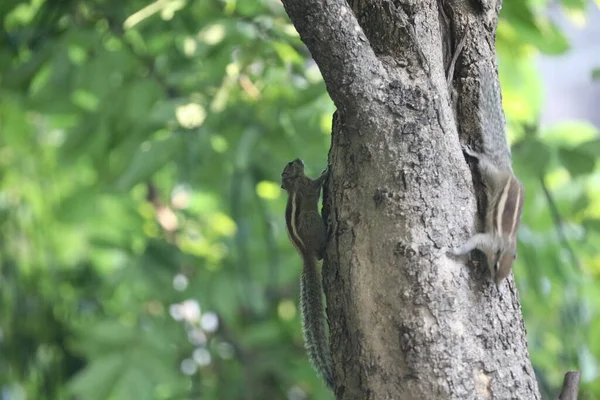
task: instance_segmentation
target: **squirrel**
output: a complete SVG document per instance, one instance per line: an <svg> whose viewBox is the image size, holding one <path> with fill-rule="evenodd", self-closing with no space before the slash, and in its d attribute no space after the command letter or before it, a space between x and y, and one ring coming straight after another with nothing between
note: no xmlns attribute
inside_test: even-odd
<svg viewBox="0 0 600 400"><path fill-rule="evenodd" d="M333 383L332 364L328 337L326 327L326 318L323 307L323 293L321 277L317 269L317 261L323 260L326 247L326 226L318 210L318 205L321 189L329 173L328 168L315 180L311 179L305 175L303 160L295 159L286 165L281 175L281 187L288 192L288 197L285 216L288 235L292 243L303 259L303 268L301 280L301 308L303 332L306 349L310 360L327 385L329 389L333 391Z"/></svg>
<svg viewBox="0 0 600 400"><path fill-rule="evenodd" d="M510 151L506 140L504 115L502 109L500 92L493 75L489 70L484 69L480 81L480 115L484 150L486 154L476 152L467 146L463 146L464 153L478 160L478 166L485 186L487 202L487 211L485 221L485 232L476 234L461 246L450 250L450 254L459 255L467 254L476 249L485 253L492 278L497 288L510 273L513 263L517 256L517 230L520 222L524 200L524 187L514 174L511 166Z"/></svg>

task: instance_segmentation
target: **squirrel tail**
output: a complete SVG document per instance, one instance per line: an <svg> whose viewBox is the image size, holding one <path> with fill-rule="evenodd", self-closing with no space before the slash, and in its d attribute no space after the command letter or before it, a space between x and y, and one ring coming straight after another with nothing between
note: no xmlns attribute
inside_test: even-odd
<svg viewBox="0 0 600 400"><path fill-rule="evenodd" d="M321 277L317 269L316 261L312 258L305 260L301 281L301 307L303 331L305 346L310 360L314 367L326 383L329 388L333 391L333 383L332 364L330 351L328 334L326 328L326 319L323 307L323 293Z"/></svg>
<svg viewBox="0 0 600 400"><path fill-rule="evenodd" d="M502 102L501 89L499 85L495 70L485 65L481 67L480 76L480 92L479 113L481 120L483 153L487 154L496 164L506 170L512 170L511 153L506 134L504 129L506 124L502 106Z"/></svg>

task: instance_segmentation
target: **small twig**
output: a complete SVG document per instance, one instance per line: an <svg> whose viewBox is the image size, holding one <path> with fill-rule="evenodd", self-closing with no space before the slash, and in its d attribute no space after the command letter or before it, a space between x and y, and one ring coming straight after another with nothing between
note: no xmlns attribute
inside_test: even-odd
<svg viewBox="0 0 600 400"><path fill-rule="evenodd" d="M561 392L559 396L559 400L577 400L581 373L580 371L570 371L565 374L563 382L563 386Z"/></svg>
<svg viewBox="0 0 600 400"><path fill-rule="evenodd" d="M570 245L568 240L565 234L561 216L557 206L548 188L545 183L543 176L541 176L540 181L543 191L549 206L550 212L556 226L557 231L559 238L563 245L567 250L574 266L578 269L580 269L579 262L576 255L574 251Z"/></svg>

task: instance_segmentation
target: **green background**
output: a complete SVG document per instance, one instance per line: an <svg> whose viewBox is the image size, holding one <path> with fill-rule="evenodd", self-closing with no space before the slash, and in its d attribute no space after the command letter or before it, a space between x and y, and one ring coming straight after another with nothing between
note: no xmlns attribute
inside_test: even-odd
<svg viewBox="0 0 600 400"><path fill-rule="evenodd" d="M333 109L320 76L278 0L120 1L1 1L0 62L0 392L8 399L319 399L332 398L309 365L304 351L297 305L301 263L284 230L285 195L279 187L279 175L286 162L300 156L313 177L325 168ZM527 191L515 273L522 302L530 352L545 398L556 394L565 370L583 369L583 399L600 398L598 371L600 354L600 171L596 161L600 151L598 131L581 120L539 129L537 123L545 92L534 62L540 53L563 58L570 47L563 34L540 13L545 1L505 0L498 29L499 66L515 168ZM561 1L573 21L585 19L584 1Z"/></svg>

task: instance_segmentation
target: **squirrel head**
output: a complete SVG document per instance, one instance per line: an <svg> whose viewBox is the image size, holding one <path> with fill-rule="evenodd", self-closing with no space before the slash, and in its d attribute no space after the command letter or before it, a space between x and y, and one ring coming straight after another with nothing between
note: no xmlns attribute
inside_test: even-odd
<svg viewBox="0 0 600 400"><path fill-rule="evenodd" d="M285 190L290 190L293 186L293 182L299 177L305 176L304 169L304 165L303 161L299 159L294 159L296 160L291 161L285 166L283 171L281 175L281 187Z"/></svg>
<svg viewBox="0 0 600 400"><path fill-rule="evenodd" d="M515 243L510 243L509 245L497 251L493 254L486 254L491 275L497 287L507 278L511 271L512 266L517 256Z"/></svg>

